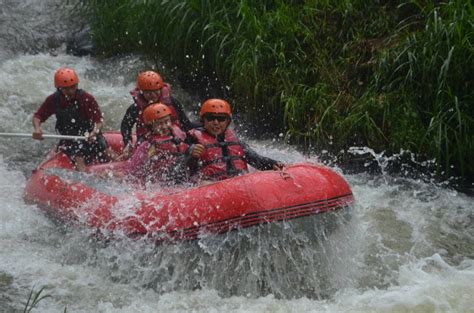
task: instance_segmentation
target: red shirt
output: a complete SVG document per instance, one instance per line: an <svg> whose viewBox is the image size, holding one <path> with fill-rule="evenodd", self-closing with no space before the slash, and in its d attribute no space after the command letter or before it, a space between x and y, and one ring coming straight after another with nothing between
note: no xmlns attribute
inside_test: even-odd
<svg viewBox="0 0 474 313"><path fill-rule="evenodd" d="M97 102L93 96L85 91L84 90L82 95L76 96L83 99L80 108L80 113L83 118L89 120L93 121L95 123L99 123L103 121L103 117L101 111ZM56 113L56 94L54 93L47 97L43 103L38 110L34 113L34 117L40 118L41 123L45 121L52 115ZM68 106L73 104L75 99L66 100L65 96L61 93L60 100L60 108L65 108Z"/></svg>

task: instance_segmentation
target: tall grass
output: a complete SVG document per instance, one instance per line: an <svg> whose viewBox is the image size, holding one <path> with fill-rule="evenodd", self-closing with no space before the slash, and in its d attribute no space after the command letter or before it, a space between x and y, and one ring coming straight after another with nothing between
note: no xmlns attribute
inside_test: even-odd
<svg viewBox="0 0 474 313"><path fill-rule="evenodd" d="M35 286L33 286L30 291L28 298L23 309L23 313L30 313L34 311L34 309L38 309L38 307L39 303L45 299L50 298L52 298L52 295L43 293L45 292L46 287L42 287L38 290L37 291ZM67 306L63 309L63 313L67 313Z"/></svg>
<svg viewBox="0 0 474 313"><path fill-rule="evenodd" d="M33 286L30 292L26 303L24 308L23 313L28 313L32 312L33 309L37 308L38 304L43 300L49 298L53 297L52 296L48 294L43 294L45 287L40 288L38 291L35 291L35 287Z"/></svg>
<svg viewBox="0 0 474 313"><path fill-rule="evenodd" d="M319 92L324 84L326 90L331 90L332 100L347 100L339 94L341 89L346 89L355 71L350 68L350 64L367 62L367 52L363 46L365 42L355 43L358 39L374 35L378 29L397 22L384 12L394 5L368 4L364 1L316 1L305 4L298 1L228 1L205 0L201 1L86 1L94 10L92 22L97 45L106 54L139 50L164 57L192 75L204 75L216 77L223 85L229 86L241 109L253 113L257 120L271 121L270 125L280 128L290 125L290 132L314 126L306 124L292 127L302 119L311 120L300 115L306 115L308 105L313 112L321 109ZM295 98L295 92L299 102L305 105L289 109ZM293 122L289 124L288 112L298 113ZM348 52L355 50L357 55L347 57Z"/></svg>
<svg viewBox="0 0 474 313"><path fill-rule="evenodd" d="M411 150L437 158L438 170L446 175L453 174L453 167L463 176L474 174L474 167L471 161L474 157L474 8L471 1L452 1L427 11L428 18L425 28L410 34L403 40L393 37L396 47L387 50L381 55L373 84L376 94L389 95L392 99L390 107L403 106L404 110L391 115L390 144L393 148L406 146L412 139ZM404 113L408 116L399 115Z"/></svg>
<svg viewBox="0 0 474 313"><path fill-rule="evenodd" d="M338 149L355 144L365 144L377 149L392 152L405 148L438 160L440 173L451 175L453 164L457 173L474 176L474 170L468 161L472 158L472 86L472 47L473 7L471 1L454 0L447 2L363 0L308 1L286 0L239 1L221 0L118 0L82 0L91 17L96 45L106 55L134 51L144 52L165 59L195 80L209 76L223 87L218 94L206 93L202 95L232 98L235 108L269 131L284 131L291 140L316 147Z"/></svg>

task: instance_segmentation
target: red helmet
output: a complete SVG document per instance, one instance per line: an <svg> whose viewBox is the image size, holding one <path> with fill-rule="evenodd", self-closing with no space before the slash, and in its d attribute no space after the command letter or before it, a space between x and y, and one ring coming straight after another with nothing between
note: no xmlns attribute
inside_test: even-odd
<svg viewBox="0 0 474 313"><path fill-rule="evenodd" d="M226 101L221 99L208 99L202 104L200 112L200 116L201 118L206 114L208 113L225 114L229 115L231 118L232 114L232 113L230 104Z"/></svg>
<svg viewBox="0 0 474 313"><path fill-rule="evenodd" d="M151 124L156 121L167 116L170 116L172 113L168 106L164 104L160 103L153 103L146 107L146 108L143 113L143 120L146 125Z"/></svg>
<svg viewBox="0 0 474 313"><path fill-rule="evenodd" d="M153 71L146 71L140 73L137 78L137 87L141 90L148 90L152 91L155 90L159 90L164 87L164 82L159 74Z"/></svg>
<svg viewBox="0 0 474 313"><path fill-rule="evenodd" d="M73 69L65 67L64 67L57 70L54 76L55 87L57 88L61 88L70 87L75 85L79 83L79 79L76 73Z"/></svg>

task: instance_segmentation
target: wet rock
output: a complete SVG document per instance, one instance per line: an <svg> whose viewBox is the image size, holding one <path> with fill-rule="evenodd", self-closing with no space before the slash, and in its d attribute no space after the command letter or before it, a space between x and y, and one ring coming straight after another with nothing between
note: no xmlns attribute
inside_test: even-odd
<svg viewBox="0 0 474 313"><path fill-rule="evenodd" d="M78 31L74 33L68 38L66 43L67 49L67 53L77 56L81 56L92 55L94 51L94 46L93 44L91 31L89 25L85 25Z"/></svg>

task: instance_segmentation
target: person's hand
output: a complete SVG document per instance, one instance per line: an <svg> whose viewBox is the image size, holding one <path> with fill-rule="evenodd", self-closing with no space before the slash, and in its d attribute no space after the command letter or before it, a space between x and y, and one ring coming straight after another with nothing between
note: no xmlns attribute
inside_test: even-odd
<svg viewBox="0 0 474 313"><path fill-rule="evenodd" d="M203 153L204 153L205 149L204 145L200 144L196 144L193 148L192 153L191 151L191 156L195 158L200 158Z"/></svg>
<svg viewBox="0 0 474 313"><path fill-rule="evenodd" d="M120 156L110 147L107 147L105 151L106 156L108 157L110 161L118 161L118 160Z"/></svg>
<svg viewBox="0 0 474 313"><path fill-rule="evenodd" d="M126 160L130 158L132 154L133 150L133 148L132 144L127 144L122 151L122 152L115 160L117 161Z"/></svg>
<svg viewBox="0 0 474 313"><path fill-rule="evenodd" d="M281 162L277 162L273 165L272 169L273 167L273 170L278 170L282 171L285 170L285 164Z"/></svg>
<svg viewBox="0 0 474 313"><path fill-rule="evenodd" d="M43 133L41 128L37 129L36 128L32 134L32 138L36 140L41 140L45 139L43 137Z"/></svg>
<svg viewBox="0 0 474 313"><path fill-rule="evenodd" d="M86 134L88 133L84 134L86 135L86 139L84 139L88 142L92 142L96 141L97 137L97 135L99 131L95 129L93 129L90 133Z"/></svg>
<svg viewBox="0 0 474 313"><path fill-rule="evenodd" d="M286 166L284 163L277 161L272 167L274 171L278 171L278 174L285 180L291 179L292 177L286 170Z"/></svg>
<svg viewBox="0 0 474 313"><path fill-rule="evenodd" d="M114 179L114 180L118 182L122 182L124 181L126 176L125 173L124 173L120 171L114 171L116 172L112 172L111 176L109 173L109 177Z"/></svg>
<svg viewBox="0 0 474 313"><path fill-rule="evenodd" d="M121 172L122 171L105 170L97 175L99 178L104 179L115 179L119 181L122 181L125 177L125 173Z"/></svg>

